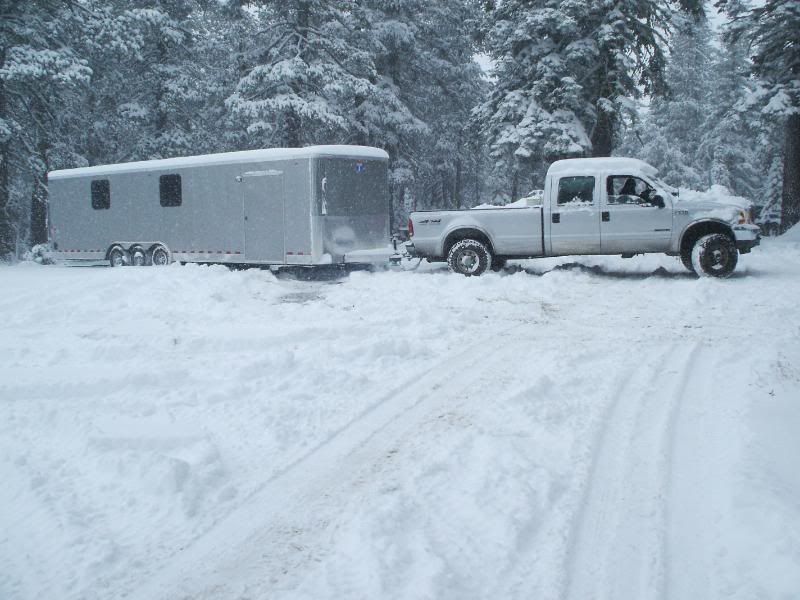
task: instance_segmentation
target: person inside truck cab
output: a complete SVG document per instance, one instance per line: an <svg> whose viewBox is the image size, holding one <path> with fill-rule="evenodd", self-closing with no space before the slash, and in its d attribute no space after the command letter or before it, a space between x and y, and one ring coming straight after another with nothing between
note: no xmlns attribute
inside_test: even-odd
<svg viewBox="0 0 800 600"><path fill-rule="evenodd" d="M607 179L608 204L627 204L650 205L652 196L656 192L653 188L643 180L636 177L628 176L612 176Z"/></svg>

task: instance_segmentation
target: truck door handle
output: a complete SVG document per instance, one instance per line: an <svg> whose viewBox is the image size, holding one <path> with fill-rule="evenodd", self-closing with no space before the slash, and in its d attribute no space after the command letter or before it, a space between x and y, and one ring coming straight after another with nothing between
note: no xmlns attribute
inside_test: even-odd
<svg viewBox="0 0 800 600"><path fill-rule="evenodd" d="M601 213L602 221L605 222L609 222L610 220L610 212L608 211L604 211Z"/></svg>
<svg viewBox="0 0 800 600"><path fill-rule="evenodd" d="M560 223L560 213L552 213L552 223Z"/></svg>

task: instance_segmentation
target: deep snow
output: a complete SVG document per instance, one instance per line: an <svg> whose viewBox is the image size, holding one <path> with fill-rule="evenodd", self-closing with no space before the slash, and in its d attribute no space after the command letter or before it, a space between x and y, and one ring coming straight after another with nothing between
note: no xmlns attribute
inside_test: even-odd
<svg viewBox="0 0 800 600"><path fill-rule="evenodd" d="M0 599L349 598L790 598L800 593L800 314L800 243L766 240L728 281L694 279L669 257L547 259L520 263L527 270L467 279L427 265L414 272L358 273L338 282L302 282L275 278L267 272L196 266L126 269L20 266L0 268L0 357Z"/></svg>

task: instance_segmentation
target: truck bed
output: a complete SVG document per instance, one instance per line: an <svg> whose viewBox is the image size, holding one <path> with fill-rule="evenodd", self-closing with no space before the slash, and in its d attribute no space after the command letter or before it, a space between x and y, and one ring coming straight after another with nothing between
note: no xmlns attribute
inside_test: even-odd
<svg viewBox="0 0 800 600"><path fill-rule="evenodd" d="M419 254L433 258L444 258L447 236L452 232L473 229L481 233L489 240L494 255L500 257L535 257L544 255L542 206L530 207L504 207L480 209L423 211L413 213L411 217L414 228L413 244Z"/></svg>

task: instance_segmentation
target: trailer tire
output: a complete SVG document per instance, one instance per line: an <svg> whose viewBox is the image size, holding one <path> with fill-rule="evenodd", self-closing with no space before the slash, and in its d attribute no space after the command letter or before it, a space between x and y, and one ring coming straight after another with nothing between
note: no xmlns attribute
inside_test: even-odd
<svg viewBox="0 0 800 600"><path fill-rule="evenodd" d="M738 252L735 244L729 235L718 233L711 233L700 238L695 242L692 252L692 264L696 273L702 277L711 277L726 278L732 274L738 262Z"/></svg>
<svg viewBox="0 0 800 600"><path fill-rule="evenodd" d="M492 256L487 246L478 240L466 238L457 242L450 248L447 258L447 263L452 271L467 276L478 276L485 272L492 265Z"/></svg>
<svg viewBox="0 0 800 600"><path fill-rule="evenodd" d="M163 245L157 245L150 249L150 264L154 266L166 266L170 264L171 260L170 255L168 251Z"/></svg>
<svg viewBox="0 0 800 600"><path fill-rule="evenodd" d="M127 252L123 248L119 246L114 246L108 253L109 266L114 267L119 267L126 266L129 262L129 258Z"/></svg>
<svg viewBox="0 0 800 600"><path fill-rule="evenodd" d="M145 266L147 263L147 257L145 252L142 247L137 246L132 248L131 248L129 252L130 256L130 264L133 266Z"/></svg>

